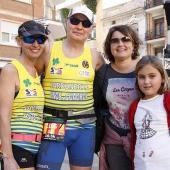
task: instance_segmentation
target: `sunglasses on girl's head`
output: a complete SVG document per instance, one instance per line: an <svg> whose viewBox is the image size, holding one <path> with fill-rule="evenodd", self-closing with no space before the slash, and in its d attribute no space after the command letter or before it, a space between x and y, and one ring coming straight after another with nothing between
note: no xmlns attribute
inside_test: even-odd
<svg viewBox="0 0 170 170"><path fill-rule="evenodd" d="M73 25L77 25L81 22L83 27L85 28L89 28L92 24L89 20L79 20L79 19L74 17L70 17L69 19L71 24Z"/></svg>
<svg viewBox="0 0 170 170"><path fill-rule="evenodd" d="M110 40L110 44L117 45L121 42L120 41L125 44L126 43L127 43L131 42L131 38L126 36L124 37L120 38L122 39L114 38Z"/></svg>
<svg viewBox="0 0 170 170"><path fill-rule="evenodd" d="M44 44L47 39L47 38L43 36L37 37L31 36L27 36L29 37L22 37L22 38L24 42L29 44L33 44L35 41L36 40L38 44Z"/></svg>

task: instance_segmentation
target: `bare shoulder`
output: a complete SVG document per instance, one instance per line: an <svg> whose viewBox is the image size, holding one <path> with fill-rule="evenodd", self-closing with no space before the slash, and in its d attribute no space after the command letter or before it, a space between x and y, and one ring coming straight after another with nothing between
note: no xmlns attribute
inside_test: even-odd
<svg viewBox="0 0 170 170"><path fill-rule="evenodd" d="M12 64L8 64L2 68L1 72L0 77L7 78L9 79L9 77L14 77L16 74L17 76L17 70ZM6 77L7 75L8 77Z"/></svg>
<svg viewBox="0 0 170 170"><path fill-rule="evenodd" d="M1 114L2 114L7 117L10 117L11 112L14 98L14 94L16 89L16 87L18 84L18 72L16 68L11 64L7 64L2 70L0 76L0 110Z"/></svg>
<svg viewBox="0 0 170 170"><path fill-rule="evenodd" d="M101 53L100 53L96 50L95 49L91 49L92 61L93 67L96 72L105 62L105 61Z"/></svg>
<svg viewBox="0 0 170 170"><path fill-rule="evenodd" d="M11 89L15 89L16 82L18 82L18 72L16 68L11 64L8 64L2 68L0 76L0 89L5 89L7 88L9 92L10 90Z"/></svg>

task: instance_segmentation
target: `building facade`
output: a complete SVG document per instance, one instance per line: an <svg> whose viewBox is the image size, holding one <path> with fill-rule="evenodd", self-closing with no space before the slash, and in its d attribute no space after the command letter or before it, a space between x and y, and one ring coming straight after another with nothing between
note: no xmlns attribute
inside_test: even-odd
<svg viewBox="0 0 170 170"><path fill-rule="evenodd" d="M18 57L20 53L20 49L17 45L15 40L15 36L16 38L18 32L18 28L21 24L27 20L33 20L31 19L41 20L41 22L46 22L45 24L49 25L51 32L50 40L64 36L65 36L65 30L62 23L60 23L56 21L54 4L52 0L1 0L0 7L0 68L2 68L5 64L13 59ZM61 31L56 31L56 30L60 30Z"/></svg>
<svg viewBox="0 0 170 170"><path fill-rule="evenodd" d="M168 41L168 33L167 35L168 30L165 13L163 7L165 0L132 0L125 3L115 6L111 7L107 9L103 10L103 16L104 34L108 33L108 29L112 26L119 24L128 24L130 25L137 30L141 41L140 47L141 47L140 51L141 55L150 54L150 55L154 55L160 57L160 59L163 59L163 49L167 43Z"/></svg>
<svg viewBox="0 0 170 170"><path fill-rule="evenodd" d="M163 49L165 45L167 37L167 26L164 13L163 4L164 2L161 0L146 0L145 4L146 18L146 32L145 37L147 44L147 53L150 54L158 56L158 57L163 58Z"/></svg>
<svg viewBox="0 0 170 170"><path fill-rule="evenodd" d="M102 17L103 25L103 39L101 38L100 42L104 42L104 40L110 28L117 25L127 24L131 26L138 34L140 39L140 50L139 50L141 55L145 55L147 50L146 51L145 32L146 22L144 6L144 0L132 0L114 6L108 7L110 8L103 9L103 19Z"/></svg>
<svg viewBox="0 0 170 170"><path fill-rule="evenodd" d="M140 39L140 55L142 56L148 54L155 55L163 59L163 49L165 45L168 41L167 29L167 24L165 14L163 7L164 0L127 0L126 2L116 5L112 5L107 8L103 9L103 4L106 0L97 0L97 10L94 22L95 28L91 36L87 39L86 44L92 48L96 49L102 53L103 53L103 43L110 28L115 25L124 24L128 24L134 28L138 32ZM66 36L64 26L66 24L60 11L64 8L70 9L76 6L80 5L84 5L82 0L1 0L0 7L0 68L9 61L19 55L19 48L16 43L15 38L17 34L17 30L19 25L26 20L46 18L47 26L48 24L51 31L51 40L54 40L58 38Z"/></svg>

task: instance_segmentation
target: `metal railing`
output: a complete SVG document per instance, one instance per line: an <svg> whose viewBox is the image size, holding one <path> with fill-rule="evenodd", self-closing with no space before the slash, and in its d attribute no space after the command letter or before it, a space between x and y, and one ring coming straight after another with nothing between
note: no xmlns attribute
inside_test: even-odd
<svg viewBox="0 0 170 170"><path fill-rule="evenodd" d="M163 28L161 29L155 29L147 30L145 34L145 40L150 40L160 38L165 37L164 29Z"/></svg>
<svg viewBox="0 0 170 170"><path fill-rule="evenodd" d="M144 2L144 9L148 9L156 6L163 5L164 1L163 3L163 0L146 0L148 1Z"/></svg>

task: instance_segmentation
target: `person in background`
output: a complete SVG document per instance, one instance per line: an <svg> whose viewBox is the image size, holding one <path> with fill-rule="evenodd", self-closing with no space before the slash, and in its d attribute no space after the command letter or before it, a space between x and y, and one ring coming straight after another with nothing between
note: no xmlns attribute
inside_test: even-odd
<svg viewBox="0 0 170 170"><path fill-rule="evenodd" d="M99 105L100 97L103 94L108 106L109 112L105 119L105 132L104 137L102 141L100 149L99 164L99 170L131 170L130 147L130 129L128 121L128 112L130 104L137 98L137 94L135 88L135 67L138 61L139 38L135 31L131 27L127 25L119 25L111 27L106 37L104 44L104 50L105 58L109 60L110 62L107 67L107 72L106 70L106 66L104 65L100 68L96 74L94 85L94 105L96 109ZM102 87L103 82L103 89Z"/></svg>
<svg viewBox="0 0 170 170"><path fill-rule="evenodd" d="M170 121L170 94L168 91L169 82L168 81L168 77L161 60L160 61L159 57L147 55L141 58L137 64L135 72L136 76L136 89L138 93L140 99L138 99L131 104L129 111L129 121L131 130L132 138L132 155L135 170L145 170L149 169L160 170L166 170L170 168L170 163L169 161L170 157L169 153L170 149L170 137L169 133Z"/></svg>
<svg viewBox="0 0 170 170"><path fill-rule="evenodd" d="M2 169L7 170L17 170L20 168L27 170L34 170L35 164L35 160L38 149L40 145L42 135L43 121L44 95L43 89L40 82L40 79L34 66L35 62L35 59L39 57L42 52L44 48L47 37L46 30L44 26L32 20L24 22L19 28L18 31L18 35L16 39L18 45L21 49L21 53L19 57L6 65L2 70L0 76L0 131L2 144L3 160Z"/></svg>
<svg viewBox="0 0 170 170"><path fill-rule="evenodd" d="M104 64L104 60L100 53L92 49L85 45L85 42L93 30L94 17L91 10L84 6L78 6L71 9L71 10L66 21L66 30L67 34L66 39L52 43L44 51L46 55L42 55L38 58L36 67L39 73L40 74L44 73L44 78L42 79L42 83L45 95L45 106L44 110L45 118L43 135L43 139L38 153L37 164L37 169L42 170L51 169L60 170L65 156L66 150L67 148L69 158L70 170L90 170L93 162L95 137L95 116L93 106L94 101L93 98L93 83L95 71L99 69Z"/></svg>

